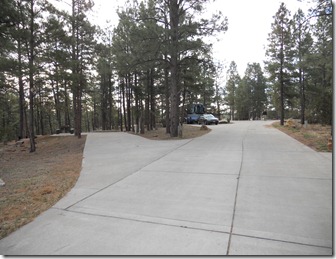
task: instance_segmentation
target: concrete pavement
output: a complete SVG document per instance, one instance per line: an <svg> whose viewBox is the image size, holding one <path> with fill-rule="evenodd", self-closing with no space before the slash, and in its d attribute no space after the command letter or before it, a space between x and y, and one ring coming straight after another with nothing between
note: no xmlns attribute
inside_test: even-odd
<svg viewBox="0 0 336 259"><path fill-rule="evenodd" d="M227 255L331 255L333 251L332 234L332 154L320 154L275 129L267 126L271 122L247 121L224 125L211 126L212 131L207 135L191 140L155 141L124 133L96 133L88 135L84 153L83 168L76 186L59 202L32 222L0 241L0 254L11 255Z"/></svg>

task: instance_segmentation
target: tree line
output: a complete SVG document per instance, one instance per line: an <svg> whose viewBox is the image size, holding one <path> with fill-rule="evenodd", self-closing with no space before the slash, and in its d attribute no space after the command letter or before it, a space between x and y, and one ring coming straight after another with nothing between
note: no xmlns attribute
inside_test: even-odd
<svg viewBox="0 0 336 259"><path fill-rule="evenodd" d="M118 11L119 23L116 28L101 29L91 24L87 16L93 6L93 2L89 0L71 0L71 12L59 10L49 2L44 0L5 0L1 12L1 35L2 53L0 62L1 70L1 115L2 119L0 135L3 140L18 138L29 136L31 140L31 152L35 150L33 139L36 134L54 133L57 128L73 127L75 135L80 137L82 131L115 129L144 131L145 125L150 131L160 121L166 125L167 131L172 137L177 136L178 125L181 121L180 97L184 96L184 104L187 100L211 102L214 65L212 61L210 44L204 42L203 37L227 30L227 20L219 12L208 19L198 19L208 1L174 0L151 0L139 3L130 1L123 10Z"/></svg>
<svg viewBox="0 0 336 259"><path fill-rule="evenodd" d="M226 101L229 107L229 112L232 119L254 119L260 117L263 110L267 112L270 118L279 119L282 126L286 117L300 119L302 125L306 121L313 123L332 124L333 52L332 0L316 0L314 6L308 10L308 15L300 9L292 16L283 2L273 17L274 21L271 25L265 56L265 68L263 72L259 64L248 64L244 77L240 78L234 60L227 71L226 96Z"/></svg>
<svg viewBox="0 0 336 259"><path fill-rule="evenodd" d="M178 130L185 117L185 107L191 103L202 103L213 113L220 116L227 112L235 119L258 118L265 109L276 114L282 118L300 113L301 118L331 124L332 80L332 1L316 0L316 6L307 17L300 11L292 18L284 5L280 6L270 33L265 72L258 63L248 64L244 77L240 79L234 60L227 71L226 86L221 86L223 67L214 61L211 44L206 42L206 37L225 32L228 28L228 19L219 12L208 18L202 17L209 0L163 0L131 1L122 9L118 10L119 24L114 28L100 28L92 24L88 18L95 2L88 0L71 0L70 11L60 10L46 0L3 0L0 12L0 126L0 140L5 141L26 137L30 138L31 152L35 151L34 135L55 133L57 129L74 128L75 135L80 138L82 131L103 130L123 130L143 133L161 124L166 127L166 132L173 137L178 136Z"/></svg>

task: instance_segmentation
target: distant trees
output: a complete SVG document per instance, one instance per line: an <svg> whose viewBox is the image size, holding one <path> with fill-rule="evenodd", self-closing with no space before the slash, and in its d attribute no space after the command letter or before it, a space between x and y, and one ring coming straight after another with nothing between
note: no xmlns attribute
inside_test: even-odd
<svg viewBox="0 0 336 259"><path fill-rule="evenodd" d="M80 138L81 126L82 98L82 91L86 88L88 75L94 66L92 58L92 49L94 42L94 29L87 20L85 12L93 6L89 1L77 0L72 2L72 15L58 10L48 2L43 0L15 1L4 1L4 19L1 25L1 40L4 44L2 49L4 54L1 60L0 74L1 82L0 87L1 99L8 100L8 94L13 95L9 98L17 98L18 107L12 104L10 110L17 109L19 120L14 122L9 134L0 134L2 141L30 136L30 151L34 152L36 148L34 139L36 134L54 133L56 128L60 128L64 125L75 126L75 134ZM5 119L8 115L9 108L0 111ZM0 132L9 127L8 123L1 123Z"/></svg>
<svg viewBox="0 0 336 259"><path fill-rule="evenodd" d="M312 35L315 40L312 46L313 46L311 54L308 58L307 65L309 81L307 93L307 107L308 119L317 122L328 124L332 124L332 108L333 76L333 25L332 20L333 22L332 10L333 6L331 0L316 1L316 8L310 10L310 15L316 19L315 23L312 27Z"/></svg>
<svg viewBox="0 0 336 259"><path fill-rule="evenodd" d="M329 0L315 0L316 7L310 10L307 17L302 10L298 10L292 18L283 2L278 11L274 17L274 22L272 25L272 30L269 36L269 42L266 54L266 68L272 88L271 104L280 115L280 121L283 126L285 116L296 117L300 118L302 124L307 120L327 124L331 124L332 120L332 74L331 70L332 62L332 2Z"/></svg>
<svg viewBox="0 0 336 259"><path fill-rule="evenodd" d="M239 85L237 90L237 94L240 99L241 100L237 106L238 116L239 119L260 119L264 110L265 110L267 102L266 89L266 81L259 63L254 63L252 64L248 64L245 74Z"/></svg>
<svg viewBox="0 0 336 259"><path fill-rule="evenodd" d="M299 119L303 125L307 120L312 123L332 124L332 20L332 2L328 0L315 0L314 5L306 15L300 8L293 16L282 2L274 17L274 21L271 25L266 52L265 68L263 72L259 63L248 64L243 79L238 75L236 62L232 61L227 72L225 88L225 101L231 118L240 120L260 118L263 112L267 111L271 118L280 118L280 122L283 126L285 118L291 117Z"/></svg>
<svg viewBox="0 0 336 259"><path fill-rule="evenodd" d="M9 0L5 0L1 2L0 15L0 46L1 44L0 53L0 126L0 137L5 142L15 137L17 132L18 124L18 92L10 87L10 81L7 77L11 74L14 73L16 65L16 58L10 55L10 54L16 51L15 44L13 44L14 32L19 19L19 13L16 7L16 3Z"/></svg>
<svg viewBox="0 0 336 259"><path fill-rule="evenodd" d="M239 120L260 119L262 115L263 111L267 109L268 102L267 93L267 81L265 77L261 67L259 63L248 64L243 79L239 76L236 63L232 61L229 68L227 72L227 79L225 89L226 98L225 96L226 104L229 109L229 114L232 120Z"/></svg>
<svg viewBox="0 0 336 259"><path fill-rule="evenodd" d="M222 119L224 114L223 115L224 110L225 100L225 88L223 84L222 84L224 80L224 67L223 63L219 62L214 66L214 79L215 93L213 101L214 101L215 107L214 111L212 112L220 119Z"/></svg>
<svg viewBox="0 0 336 259"><path fill-rule="evenodd" d="M227 72L227 76L226 81L227 79L226 86L226 95L225 99L230 111L229 113L232 120L235 120L236 108L236 101L241 102L241 100L237 99L237 89L240 83L241 83L241 79L238 73L236 62L232 61L229 68Z"/></svg>
<svg viewBox="0 0 336 259"><path fill-rule="evenodd" d="M238 75L236 62L232 62L226 72L226 83L223 90L221 75L223 68L214 63L211 45L205 42L205 37L224 32L228 29L227 19L218 12L208 19L203 16L208 0L161 0L131 1L122 9L118 10L119 22L116 28L100 29L90 23L88 15L93 6L93 0L71 0L68 11L58 9L46 0L2 0L0 12L0 136L1 142L30 136L32 153L35 149L34 135L55 133L57 129L74 128L76 137L81 137L81 131L117 129L142 133L146 130L152 130L161 122L166 128L166 132L173 137L178 136L178 127L185 117L185 108L191 103L204 103L211 112L220 116L222 110L228 108L232 119L242 119L259 118L264 110L275 110L282 120L288 116L301 118L303 124L305 120L331 124L332 111L332 5L330 0L316 0L314 8L306 15L300 10L292 17L284 4L281 4L272 24L266 55L266 68L263 72L259 63L248 64L243 78Z"/></svg>

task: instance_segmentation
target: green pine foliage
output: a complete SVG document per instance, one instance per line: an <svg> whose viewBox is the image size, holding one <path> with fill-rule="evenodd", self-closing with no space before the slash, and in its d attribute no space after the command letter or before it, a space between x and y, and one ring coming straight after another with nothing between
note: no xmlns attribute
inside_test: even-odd
<svg viewBox="0 0 336 259"><path fill-rule="evenodd" d="M332 2L329 0L316 0L314 6L306 16L302 10L298 10L292 17L283 3L274 17L274 19L269 36L269 42L266 53L266 70L271 88L270 91L270 103L269 108L276 111L282 125L285 118L293 118L300 119L303 125L306 120L312 123L332 124L332 118L332 39Z"/></svg>
<svg viewBox="0 0 336 259"><path fill-rule="evenodd" d="M241 93L237 93L237 89L241 82L241 79L238 73L236 62L232 61L229 68L227 72L226 93L226 98L225 96L226 103L229 107L229 111L230 119L235 120L236 108L238 103L238 106L243 106L243 100L241 97Z"/></svg>
<svg viewBox="0 0 336 259"><path fill-rule="evenodd" d="M207 43L205 37L228 31L228 21L220 12L207 19L200 18L210 0L159 0L131 1L118 11L119 22L116 27L97 28L89 21L89 13L93 5L93 0L71 0L71 12L58 9L46 0L2 0L0 12L0 141L6 141L41 134L52 134L65 127L74 128L76 136L80 137L82 131L99 130L121 130L141 132L154 129L160 124L165 125L167 133L174 137L178 135L178 124L184 121L186 107L192 103L203 103L213 113L220 117L223 110L227 109L231 119L258 119L265 110L278 116L282 121L289 117L328 124L332 123L332 51L332 4L330 0L315 0L313 8L306 14L299 10L292 16L285 5L281 4L270 27L270 32L265 58L265 71L258 62L248 64L243 78L238 75L236 62L232 62L227 71L226 80L221 79L220 72L221 68L215 64L211 44Z"/></svg>

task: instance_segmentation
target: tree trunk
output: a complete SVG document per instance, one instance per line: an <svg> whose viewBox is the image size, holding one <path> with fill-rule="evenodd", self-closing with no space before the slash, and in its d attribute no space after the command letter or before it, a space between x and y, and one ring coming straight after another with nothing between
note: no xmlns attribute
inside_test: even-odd
<svg viewBox="0 0 336 259"><path fill-rule="evenodd" d="M48 119L50 131L50 135L54 134L53 133L53 129L51 117L50 112L48 115Z"/></svg>
<svg viewBox="0 0 336 259"><path fill-rule="evenodd" d="M127 131L131 131L131 102L132 92L131 85L130 74L127 74L126 79L126 91L127 109Z"/></svg>
<svg viewBox="0 0 336 259"><path fill-rule="evenodd" d="M156 128L156 124L155 107L156 106L155 99L154 81L153 69L151 69L150 72L150 114L151 130L155 129Z"/></svg>
<svg viewBox="0 0 336 259"><path fill-rule="evenodd" d="M59 129L60 129L62 125L61 124L61 115L60 108L59 95L58 80L56 80L56 89L54 86L54 80L52 80L51 83L55 105L56 115L57 124Z"/></svg>
<svg viewBox="0 0 336 259"><path fill-rule="evenodd" d="M25 103L24 96L24 88L22 72L22 57L21 44L21 40L19 36L18 43L18 66L19 72L18 70L19 76L18 75L19 85L19 112L20 116L19 121L19 135L18 137L19 139L24 138L24 108L25 110L24 103Z"/></svg>
<svg viewBox="0 0 336 259"><path fill-rule="evenodd" d="M30 103L29 105L30 109L29 118L29 128L30 148L30 152L35 152L36 150L35 142L34 123L34 70L34 47L35 43L34 38L34 0L31 0L30 19L30 29L29 60L29 99Z"/></svg>
<svg viewBox="0 0 336 259"><path fill-rule="evenodd" d="M220 98L219 89L217 82L216 83L216 98L217 112L217 116L220 121L221 118L220 107L219 96Z"/></svg>
<svg viewBox="0 0 336 259"><path fill-rule="evenodd" d="M135 108L135 122L136 126L135 128L135 132L137 135L140 131L140 111L139 106L140 99L138 85L137 73L135 71L134 78L134 90Z"/></svg>
<svg viewBox="0 0 336 259"><path fill-rule="evenodd" d="M282 30L281 40L280 59L280 98L280 125L284 125L284 86L284 70L283 72L284 66L284 33Z"/></svg>
<svg viewBox="0 0 336 259"><path fill-rule="evenodd" d="M186 89L184 85L183 94L182 105L181 109L181 113L180 118L181 118L180 123L182 124L184 121L184 117L186 116L185 111L185 105L186 93Z"/></svg>
<svg viewBox="0 0 336 259"><path fill-rule="evenodd" d="M70 114L70 109L68 92L67 83L68 82L64 81L65 100L65 103L64 124L69 126L70 128L72 124L71 125Z"/></svg>
<svg viewBox="0 0 336 259"><path fill-rule="evenodd" d="M165 92L165 108L166 114L165 118L166 130L166 134L170 134L170 93L169 74L169 69L168 65L165 65L164 70L164 74ZM166 15L165 18L165 28L168 32L168 23ZM164 55L164 59L167 60L168 60L168 55L165 51ZM168 42L169 39L166 34L165 39Z"/></svg>
<svg viewBox="0 0 336 259"><path fill-rule="evenodd" d="M108 88L109 86L108 93L108 102L109 106L108 113L108 118L109 122L108 127L109 130L112 130L113 124L113 97L112 80L112 76L113 75L109 74L108 83Z"/></svg>
<svg viewBox="0 0 336 259"><path fill-rule="evenodd" d="M144 120L144 113L143 104L141 100L140 105L140 111L141 109L140 118L140 134L144 134L145 133Z"/></svg>
<svg viewBox="0 0 336 259"><path fill-rule="evenodd" d="M169 84L168 69L165 69L165 105L166 115L165 119L166 125L166 133L169 134L170 134L170 99L170 91Z"/></svg>
<svg viewBox="0 0 336 259"><path fill-rule="evenodd" d="M148 69L146 73L146 82L147 90L146 88L147 95L145 101L145 123L147 127L147 131L148 131L152 130L151 125L151 121L150 104L151 94L150 75L150 70Z"/></svg>
<svg viewBox="0 0 336 259"><path fill-rule="evenodd" d="M103 131L106 130L106 109L107 111L106 102L106 91L105 74L105 69L101 76L101 85L100 90L101 102L101 113L102 129Z"/></svg>
<svg viewBox="0 0 336 259"><path fill-rule="evenodd" d="M41 135L45 135L45 131L44 118L45 114L44 111L44 107L41 90L42 90L40 86L39 89L39 118L38 116L40 123L40 129Z"/></svg>
<svg viewBox="0 0 336 259"><path fill-rule="evenodd" d="M171 74L171 87L170 91L171 111L171 122L170 120L171 126L171 132L170 130L171 137L178 137L179 115L179 103L178 80L178 43L179 11L179 5L177 0L171 0L169 8L170 14L170 18L171 40L171 62L170 66Z"/></svg>
<svg viewBox="0 0 336 259"><path fill-rule="evenodd" d="M72 64L72 77L73 83L72 87L73 93L73 98L74 120L74 132L76 137L81 138L81 132L82 110L82 89L84 84L83 79L83 73L80 52L81 54L80 45L80 34L79 29L80 31L79 23L75 21L77 21L80 8L80 4L77 0L77 15L76 13L76 9L75 7L76 1L72 0Z"/></svg>
<svg viewBox="0 0 336 259"><path fill-rule="evenodd" d="M300 103L301 113L301 124L304 125L305 123L305 91L304 78L303 73L304 73L300 67L299 71L300 77L299 76L300 92Z"/></svg>
<svg viewBox="0 0 336 259"><path fill-rule="evenodd" d="M124 125L127 132L127 121L126 114L125 99L125 84L123 80L122 83L122 103L123 111Z"/></svg>
<svg viewBox="0 0 336 259"><path fill-rule="evenodd" d="M82 115L82 89L83 83L82 78L83 80L82 70L79 75L80 77L80 81L77 90L76 103L75 128L76 135L78 138L82 138L81 137L82 128L81 130Z"/></svg>

